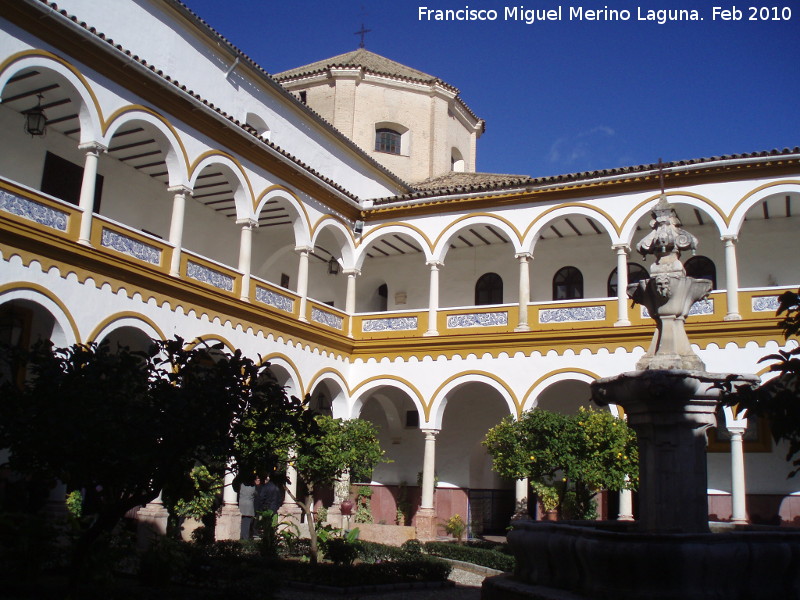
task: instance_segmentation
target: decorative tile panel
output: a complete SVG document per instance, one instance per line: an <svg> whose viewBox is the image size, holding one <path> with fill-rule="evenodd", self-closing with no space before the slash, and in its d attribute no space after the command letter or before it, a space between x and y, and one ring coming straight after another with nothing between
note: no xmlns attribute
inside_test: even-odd
<svg viewBox="0 0 800 600"><path fill-rule="evenodd" d="M475 327L504 326L508 324L508 313L504 311L502 312L478 313L472 313L453 315L448 315L447 320L447 329Z"/></svg>
<svg viewBox="0 0 800 600"><path fill-rule="evenodd" d="M160 265L162 252L159 248L150 245L138 240L108 229L103 228L102 232L101 241L102 246L130 256L142 261L155 265Z"/></svg>
<svg viewBox="0 0 800 600"><path fill-rule="evenodd" d="M752 312L776 312L778 308L779 304L778 296L760 296L751 298L752 304Z"/></svg>
<svg viewBox="0 0 800 600"><path fill-rule="evenodd" d="M312 306L311 315L311 320L341 331L343 327L343 317L321 310Z"/></svg>
<svg viewBox="0 0 800 600"><path fill-rule="evenodd" d="M604 321L606 318L606 307L603 305L599 306L573 307L564 307L549 309L543 309L539 311L539 322L543 324L589 321Z"/></svg>
<svg viewBox="0 0 800 600"><path fill-rule="evenodd" d="M43 204L11 193L5 190L0 190L0 210L19 216L54 229L61 231L66 231L69 217L69 213L47 206Z"/></svg>
<svg viewBox="0 0 800 600"><path fill-rule="evenodd" d="M256 285L256 300L263 303L288 312L293 312L294 303L293 299L268 289Z"/></svg>
<svg viewBox="0 0 800 600"><path fill-rule="evenodd" d="M706 315L712 315L714 312L714 299L709 298L695 302L692 306L688 314L689 316ZM641 314L642 318L650 318L649 312L643 305L641 308Z"/></svg>
<svg viewBox="0 0 800 600"><path fill-rule="evenodd" d="M418 318L415 316L411 317L396 317L376 319L364 319L362 322L362 332L368 332L393 331L401 331L416 330L418 326Z"/></svg>
<svg viewBox="0 0 800 600"><path fill-rule="evenodd" d="M188 260L187 267L187 275L188 277L226 291L233 291L234 281L234 277L221 272Z"/></svg>

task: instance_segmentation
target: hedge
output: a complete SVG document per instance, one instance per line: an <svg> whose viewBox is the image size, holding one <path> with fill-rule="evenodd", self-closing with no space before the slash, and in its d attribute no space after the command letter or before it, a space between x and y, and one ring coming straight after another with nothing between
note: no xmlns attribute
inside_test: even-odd
<svg viewBox="0 0 800 600"><path fill-rule="evenodd" d="M470 563L504 571L513 571L515 566L515 558L503 552L501 546L495 549L490 549L448 542L427 542L424 546L426 552L431 555Z"/></svg>

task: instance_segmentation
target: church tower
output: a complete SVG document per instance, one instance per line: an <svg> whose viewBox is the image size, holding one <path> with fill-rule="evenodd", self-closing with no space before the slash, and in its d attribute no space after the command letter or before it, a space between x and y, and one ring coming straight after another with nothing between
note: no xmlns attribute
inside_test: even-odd
<svg viewBox="0 0 800 600"><path fill-rule="evenodd" d="M274 75L276 80L350 139L379 163L406 181L413 184L455 172L475 173L477 140L484 131L485 122L476 116L459 96L459 90L438 78L388 59L362 48Z"/></svg>

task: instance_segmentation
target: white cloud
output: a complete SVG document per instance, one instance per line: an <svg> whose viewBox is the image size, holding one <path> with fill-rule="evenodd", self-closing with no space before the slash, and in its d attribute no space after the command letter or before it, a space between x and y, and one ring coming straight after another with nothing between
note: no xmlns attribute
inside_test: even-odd
<svg viewBox="0 0 800 600"><path fill-rule="evenodd" d="M561 136L551 146L547 157L551 163L568 166L589 158L593 158L599 151L607 150L607 140L616 135L613 128L603 125L599 125L588 130L572 135Z"/></svg>

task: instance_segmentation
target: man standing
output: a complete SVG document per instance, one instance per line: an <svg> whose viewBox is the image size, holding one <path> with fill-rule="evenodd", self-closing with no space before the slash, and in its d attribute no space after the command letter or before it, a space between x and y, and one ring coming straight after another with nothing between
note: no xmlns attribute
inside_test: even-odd
<svg viewBox="0 0 800 600"><path fill-rule="evenodd" d="M251 539L253 529L255 513L255 499L256 489L254 485L253 477L244 481L240 487L238 503L241 516L241 532L240 539L246 540Z"/></svg>

